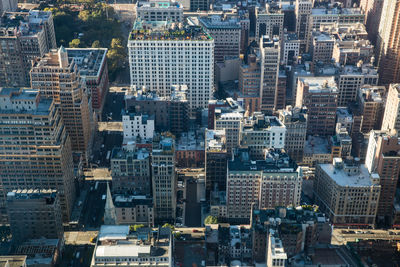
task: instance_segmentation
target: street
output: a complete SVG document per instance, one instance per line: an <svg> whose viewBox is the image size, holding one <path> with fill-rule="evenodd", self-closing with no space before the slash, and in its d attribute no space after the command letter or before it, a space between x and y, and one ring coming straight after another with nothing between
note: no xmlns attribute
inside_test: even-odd
<svg viewBox="0 0 400 267"><path fill-rule="evenodd" d="M103 223L103 219L104 211L105 200L106 190L106 181L90 181L90 190L88 194L85 205L83 209L81 221L82 227L85 229L91 229L98 230ZM97 183L97 189L95 188Z"/></svg>

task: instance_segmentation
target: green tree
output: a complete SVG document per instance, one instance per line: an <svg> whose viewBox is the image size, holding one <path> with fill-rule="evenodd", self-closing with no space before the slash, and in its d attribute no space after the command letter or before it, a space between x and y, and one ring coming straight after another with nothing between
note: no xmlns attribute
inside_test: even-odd
<svg viewBox="0 0 400 267"><path fill-rule="evenodd" d="M69 47L73 48L77 48L80 47L80 43L81 43L79 39L74 39L70 42L69 43Z"/></svg>
<svg viewBox="0 0 400 267"><path fill-rule="evenodd" d="M129 229L131 233L132 232L135 232L139 229L144 227L144 224L136 224L134 225L130 225Z"/></svg>
<svg viewBox="0 0 400 267"><path fill-rule="evenodd" d="M214 216L209 215L209 216L206 217L204 221L205 226L207 224L217 224L218 222L218 218Z"/></svg>
<svg viewBox="0 0 400 267"><path fill-rule="evenodd" d="M168 223L166 223L161 227L166 228L170 228L172 232L175 228L173 225L172 225Z"/></svg>
<svg viewBox="0 0 400 267"><path fill-rule="evenodd" d="M107 54L108 66L110 73L114 76L116 72L122 68L123 64L123 63L126 59L126 53L125 49L122 45L122 40L118 38L113 38L111 41L111 47L108 52Z"/></svg>
<svg viewBox="0 0 400 267"><path fill-rule="evenodd" d="M95 40L92 44L91 47L94 48L100 48L101 47L100 44L99 40Z"/></svg>

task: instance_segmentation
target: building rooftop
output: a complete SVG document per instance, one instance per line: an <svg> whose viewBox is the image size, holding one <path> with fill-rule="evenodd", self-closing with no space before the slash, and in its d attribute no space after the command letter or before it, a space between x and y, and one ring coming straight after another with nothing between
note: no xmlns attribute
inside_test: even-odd
<svg viewBox="0 0 400 267"><path fill-rule="evenodd" d="M119 208L120 207L134 207L138 205L147 205L152 207L153 206L153 202L152 198L148 198L147 196L142 196L124 195L114 195L113 198L114 198L113 202L115 206L115 207Z"/></svg>
<svg viewBox="0 0 400 267"><path fill-rule="evenodd" d="M228 172L235 171L252 171L275 172L295 172L297 169L297 165L288 155L283 149L269 149L266 153L265 160L251 160L247 150L245 149L240 149L236 151L235 156L233 160L228 161Z"/></svg>
<svg viewBox="0 0 400 267"><path fill-rule="evenodd" d="M329 76L331 77L299 77L299 80L304 83L308 85L309 87L308 91L311 93L325 93L323 92L330 93L337 93L338 89L335 81L333 76Z"/></svg>
<svg viewBox="0 0 400 267"><path fill-rule="evenodd" d="M312 11L311 15L316 16L322 16L327 15L325 16L338 15L358 15L362 16L364 15L361 9L359 8L313 8Z"/></svg>
<svg viewBox="0 0 400 267"><path fill-rule="evenodd" d="M145 125L149 122L147 121L154 121L155 116L154 115L150 115L143 113L125 112L124 112L123 116L129 116L130 121L131 120L135 120L136 117L139 117L141 120L141 124Z"/></svg>
<svg viewBox="0 0 400 267"><path fill-rule="evenodd" d="M173 9L183 9L183 5L178 2L172 1L153 1L149 2L139 1L137 4L137 8L154 8Z"/></svg>
<svg viewBox="0 0 400 267"><path fill-rule="evenodd" d="M19 35L24 36L33 36L44 30L44 23L48 21L51 16L52 16L50 11L44 11L32 10L28 12L5 12L1 18L0 23L0 36L15 36Z"/></svg>
<svg viewBox="0 0 400 267"><path fill-rule="evenodd" d="M281 110L279 110L279 118L281 122L285 125L289 123L302 122L306 122L307 120L307 111L306 109L302 109L298 107L286 106L286 108Z"/></svg>
<svg viewBox="0 0 400 267"><path fill-rule="evenodd" d="M40 97L39 91L33 89L11 88L0 88L0 99L3 99L4 105L2 102L0 105L0 113L17 113L24 114L41 115L45 115L49 114L51 106L52 106L53 100L49 98ZM25 104L20 102L24 101L31 102Z"/></svg>
<svg viewBox="0 0 400 267"><path fill-rule="evenodd" d="M25 266L26 264L26 262L27 256L23 255L14 255L12 256L0 256L0 267L18 267Z"/></svg>
<svg viewBox="0 0 400 267"><path fill-rule="evenodd" d="M245 119L243 125L243 130L244 132L249 131L262 131L270 129L272 127L276 127L285 128L284 124L280 121L278 117L274 116L265 116L263 113L259 112L254 112L252 116L248 117L245 117Z"/></svg>
<svg viewBox="0 0 400 267"><path fill-rule="evenodd" d="M39 239L31 239L20 244L18 246L15 251L15 254L22 255L28 255L27 264L28 266L38 264L46 264L51 265L59 247L61 240L59 239L48 239L43 238Z"/></svg>
<svg viewBox="0 0 400 267"><path fill-rule="evenodd" d="M81 77L87 78L92 77L96 77L96 78L100 77L100 73L103 65L106 59L107 52L107 48L66 48L67 53L69 59L74 59L74 62L77 64Z"/></svg>
<svg viewBox="0 0 400 267"><path fill-rule="evenodd" d="M165 21L143 21L137 18L133 25L133 28L129 36L129 40L143 41L211 41L214 39L206 32L205 32L201 26L184 24Z"/></svg>
<svg viewBox="0 0 400 267"><path fill-rule="evenodd" d="M201 24L208 29L241 29L240 21L236 18L232 18L222 19L221 16L215 15L208 17L199 17L198 19Z"/></svg>
<svg viewBox="0 0 400 267"><path fill-rule="evenodd" d="M226 136L225 129L221 130L208 130L207 128L206 133L206 151L215 152L222 152L226 151Z"/></svg>
<svg viewBox="0 0 400 267"><path fill-rule="evenodd" d="M279 235L277 231L273 229L270 229L271 247L271 255L273 258L274 259L282 259L286 260L287 259L287 255L284 250L284 248L282 242L279 237Z"/></svg>
<svg viewBox="0 0 400 267"><path fill-rule="evenodd" d="M331 152L328 139L323 137L315 136L311 136L310 134L307 139L304 148L304 153L305 155L318 154L330 154Z"/></svg>
<svg viewBox="0 0 400 267"><path fill-rule="evenodd" d="M25 200L42 199L46 199L46 203L49 204L53 204L55 199L57 195L57 190L43 189L44 190L34 189L18 189L7 193L7 201L20 200Z"/></svg>
<svg viewBox="0 0 400 267"><path fill-rule="evenodd" d="M114 148L112 151L111 156L111 160L122 160L120 159L127 160L132 160L137 159L139 160L148 159L150 154L148 150L145 148L139 148L132 150L121 148Z"/></svg>
<svg viewBox="0 0 400 267"><path fill-rule="evenodd" d="M319 164L320 168L338 185L344 187L363 187L378 186L379 179L379 175L375 173L369 173L365 165L354 162L343 161L341 158L335 158L333 164Z"/></svg>
<svg viewBox="0 0 400 267"><path fill-rule="evenodd" d="M177 142L177 150L202 150L204 151L205 144L204 140L204 135L197 132L191 131L190 132L186 132L182 133L181 134Z"/></svg>

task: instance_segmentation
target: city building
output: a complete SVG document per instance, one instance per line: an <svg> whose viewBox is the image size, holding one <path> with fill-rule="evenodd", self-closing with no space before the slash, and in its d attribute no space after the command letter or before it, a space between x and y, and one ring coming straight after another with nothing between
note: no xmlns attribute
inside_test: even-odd
<svg viewBox="0 0 400 267"><path fill-rule="evenodd" d="M296 26L295 31L301 43L301 52L305 51L310 32L311 31L309 21L310 21L313 8L313 2L309 0L296 0L295 8Z"/></svg>
<svg viewBox="0 0 400 267"><path fill-rule="evenodd" d="M400 133L400 84L391 84L389 87L389 91L388 91L384 114L382 124L382 130L395 130Z"/></svg>
<svg viewBox="0 0 400 267"><path fill-rule="evenodd" d="M250 224L251 228L253 259L259 263L265 261L266 254L265 253L268 248L268 240L271 236L270 230L274 231L276 237L279 237L281 241L281 246L285 251L289 259L297 254L311 252L317 247L322 245L331 243L332 227L330 224L329 219L325 218L323 213L318 211L318 207L314 206L300 206L296 207L279 207L272 209L259 209L255 206L251 212L251 217Z"/></svg>
<svg viewBox="0 0 400 267"><path fill-rule="evenodd" d="M391 220L393 213L396 190L400 172L400 138L395 130L390 131L371 131L369 137L368 148L365 163L368 171L377 173L380 178L379 183L381 187L381 190L379 198L377 214L379 218Z"/></svg>
<svg viewBox="0 0 400 267"><path fill-rule="evenodd" d="M202 11L208 11L210 8L210 1L208 0L190 0L190 11L195 11L193 12Z"/></svg>
<svg viewBox="0 0 400 267"><path fill-rule="evenodd" d="M1 17L0 28L0 41L2 44L2 48L0 52L0 86L28 86L30 81L29 72L31 68L31 61L38 57L42 57L51 49L56 47L55 31L54 30L53 17L50 11L42 11L32 10L28 12L7 12ZM2 4L7 1L1 1Z"/></svg>
<svg viewBox="0 0 400 267"><path fill-rule="evenodd" d="M74 61L77 65L81 80L86 84L86 89L91 99L92 108L96 113L98 120L101 120L101 115L108 91L109 87L108 71L107 62L107 48L68 48L66 49L69 61L75 60Z"/></svg>
<svg viewBox="0 0 400 267"><path fill-rule="evenodd" d="M300 54L300 41L295 33L284 33L283 42L283 46L281 56L281 62L286 65L292 65L292 64L297 62Z"/></svg>
<svg viewBox="0 0 400 267"><path fill-rule="evenodd" d="M90 267L101 267L121 265L122 264L137 267L145 265L169 266L173 266L173 259L172 255L173 251L173 245L170 228L160 228L153 232L151 228L140 228L135 232L131 233L129 225L121 225L117 226L103 225L100 229L98 236L97 242L95 246Z"/></svg>
<svg viewBox="0 0 400 267"><path fill-rule="evenodd" d="M317 32L312 32L312 40L311 44L310 53L312 54L313 66L317 64L326 63L330 63L332 59L332 57L335 41L333 36L324 32L323 32L315 31Z"/></svg>
<svg viewBox="0 0 400 267"><path fill-rule="evenodd" d="M333 133L335 128L336 111L338 96L338 89L333 77L299 77L298 82L296 101L296 107L306 107L308 111L308 117L307 134L316 135L329 135Z"/></svg>
<svg viewBox="0 0 400 267"><path fill-rule="evenodd" d="M258 39L265 35L272 37L277 35L282 41L284 28L283 26L284 24L284 14L282 10L277 3L272 2L265 4L265 10L260 11L256 12L256 30L255 35L256 39Z"/></svg>
<svg viewBox="0 0 400 267"><path fill-rule="evenodd" d="M93 118L89 104L88 97L83 87L78 69L78 65L73 58L69 59L67 51L63 46L56 50L52 50L47 54L34 62L31 71L31 85L33 89L39 90L41 95L53 98L55 102L59 106L64 125L71 140L72 151L81 154L84 162L88 161L92 143L94 130L92 122Z"/></svg>
<svg viewBox="0 0 400 267"><path fill-rule="evenodd" d="M365 17L365 22L367 33L368 31L369 40L371 40L373 44L376 44L381 16L384 1L380 0L361 0L360 3L360 8L364 11Z"/></svg>
<svg viewBox="0 0 400 267"><path fill-rule="evenodd" d="M261 68L260 63L257 59L257 56L254 54L250 54L246 63L241 64L239 71L239 77L238 81L239 85L239 90L241 93L244 100L244 108L251 113L256 111L260 111L260 86Z"/></svg>
<svg viewBox="0 0 400 267"><path fill-rule="evenodd" d="M339 93L338 98L338 107L347 106L349 103L357 100L358 91L362 86L367 85L377 85L378 83L379 75L376 68L369 64L363 64L360 61L356 66L352 65L347 65L342 67L339 71L339 73L336 77L336 81Z"/></svg>
<svg viewBox="0 0 400 267"><path fill-rule="evenodd" d="M185 168L203 168L205 164L205 144L204 131L195 131L183 132L176 141L176 148L175 152L176 162L176 167Z"/></svg>
<svg viewBox="0 0 400 267"><path fill-rule="evenodd" d="M329 144L329 139L325 137L315 136L309 135L304 145L304 152L303 157L302 164L310 167L314 167L318 164L326 164L332 162L332 154L331 147Z"/></svg>
<svg viewBox="0 0 400 267"><path fill-rule="evenodd" d="M278 83L278 79L280 59L280 47L279 40L276 36L272 39L268 36L262 36L260 39L260 54L261 58L260 63L261 72L260 81L260 98L261 110L270 114L274 111L275 107L275 100L277 91Z"/></svg>
<svg viewBox="0 0 400 267"><path fill-rule="evenodd" d="M284 124L286 129L285 140L285 145L284 147L289 156L296 162L302 162L303 158L303 153L306 140L307 126L307 113L305 109L297 108L298 107L287 106L286 109L279 110L279 120Z"/></svg>
<svg viewBox="0 0 400 267"><path fill-rule="evenodd" d="M232 265L236 266L237 262L251 262L251 245L250 230L248 225L232 225L225 223L221 224L218 224L218 256L220 259L220 261L230 261Z"/></svg>
<svg viewBox="0 0 400 267"><path fill-rule="evenodd" d="M61 255L61 251L64 245L63 239L52 239L41 238L37 239L31 239L20 244L14 249L14 254L23 256L27 255L26 262L27 266L31 266L50 267L56 266L57 263ZM18 265L19 267L24 265Z"/></svg>
<svg viewBox="0 0 400 267"><path fill-rule="evenodd" d="M154 134L154 116L145 114L139 114L131 113L127 114L125 113L122 117L123 130L124 138L124 144L130 141L134 141L138 138L143 139L152 139Z"/></svg>
<svg viewBox="0 0 400 267"><path fill-rule="evenodd" d="M11 255L9 256L0 256L0 265L6 267L10 266L27 267L26 261L27 257L26 255Z"/></svg>
<svg viewBox="0 0 400 267"><path fill-rule="evenodd" d="M297 206L300 202L300 198L302 182L302 172L283 150L279 149L270 149L265 154L265 160L253 160L249 155L247 150L241 150L235 155L234 159L228 162L226 201L227 205L227 214L228 220L239 223L248 222L251 216L251 210L252 204L256 203L260 209L269 209L281 206Z"/></svg>
<svg viewBox="0 0 400 267"><path fill-rule="evenodd" d="M249 153L252 159L264 159L265 155L265 151L271 148L276 148L280 149L284 148L285 144L285 140L286 128L284 124L275 116L266 116L260 112L255 112L252 116L244 118L243 126L241 134L241 140L240 144L242 148L249 148Z"/></svg>
<svg viewBox="0 0 400 267"><path fill-rule="evenodd" d="M205 161L206 183L206 196L208 197L211 191L215 191L215 189L219 191L226 191L226 185L227 163L228 156L226 144L226 135L225 130L210 130L206 129L205 136Z"/></svg>
<svg viewBox="0 0 400 267"><path fill-rule="evenodd" d="M362 123L360 127L360 132L366 134L372 130L376 130L381 129L381 124L383 119L385 100L386 100L385 95L386 91L385 87L381 86L373 86L365 85L360 88L358 94L358 104L360 112L362 115Z"/></svg>
<svg viewBox="0 0 400 267"><path fill-rule="evenodd" d="M159 140L153 140L153 147L151 155L152 190L153 194L154 210L155 220L162 221L166 220L169 221L175 219L176 201L176 189L175 158L175 146L174 141L171 137L158 136Z"/></svg>
<svg viewBox="0 0 400 267"><path fill-rule="evenodd" d="M199 17L198 21L211 36L214 40L214 62L223 62L226 57L238 57L240 54L241 26L239 20L236 18L221 18L221 16L215 15L208 17Z"/></svg>
<svg viewBox="0 0 400 267"><path fill-rule="evenodd" d="M0 198L3 211L1 215L5 215L4 208L7 193L15 189L56 189L59 197L64 222L68 222L75 198L74 171L70 140L62 121L60 112L53 99L41 97L38 91L13 88L0 88L0 121L2 121L0 128L0 166L1 172L0 177L1 191Z"/></svg>
<svg viewBox="0 0 400 267"><path fill-rule="evenodd" d="M5 12L15 12L17 10L18 6L18 1L12 0L3 0L1 1L0 2L0 15L4 14L2 13Z"/></svg>
<svg viewBox="0 0 400 267"><path fill-rule="evenodd" d="M12 239L15 244L19 244L30 239L41 238L43 237L49 239L62 239L64 234L62 222L62 213L59 199L56 190L25 190L14 190L7 193L7 211L9 218Z"/></svg>
<svg viewBox="0 0 400 267"><path fill-rule="evenodd" d="M378 205L381 188L379 174L369 172L365 165L361 165L356 159L349 159L343 160L339 158L334 158L332 164L318 164L316 170L314 182L314 194L316 198L316 203L326 215L334 225L361 226L374 226L378 209Z"/></svg>
<svg viewBox="0 0 400 267"><path fill-rule="evenodd" d="M215 110L215 125L214 129L219 130L225 130L226 145L227 153L231 154L233 150L239 146L240 142L240 135L242 127L243 117L243 113L235 112L225 112L221 109Z"/></svg>
<svg viewBox="0 0 400 267"><path fill-rule="evenodd" d="M175 22L180 23L178 22L183 22L183 5L179 2L166 0L168 1L150 1L152 2L139 1L136 6L136 17L146 21L168 21Z"/></svg>
<svg viewBox="0 0 400 267"><path fill-rule="evenodd" d="M385 1L382 8L377 39L377 60L379 68L379 72L381 75L380 83L387 86L391 83L400 83L400 41L397 37L400 20L398 18L400 15L400 1L396 0L391 1Z"/></svg>
<svg viewBox="0 0 400 267"><path fill-rule="evenodd" d="M151 198L145 196L135 195L113 195L113 202L115 207L116 219L116 224L121 225L127 225L142 224L148 227L154 227L154 221L153 202Z"/></svg>
<svg viewBox="0 0 400 267"><path fill-rule="evenodd" d="M121 148L114 148L112 151L110 161L111 167L111 173L113 185L113 193L131 193L135 195L151 195L151 185L150 162L150 152L145 148L139 148L132 144L128 144Z"/></svg>
<svg viewBox="0 0 400 267"><path fill-rule="evenodd" d="M214 70L214 40L209 34L205 32L201 26L176 24L165 21L160 21L156 22L136 20L128 40L129 60L130 65L131 87L136 86L140 87L144 86L150 90L156 90L159 96L163 97L171 95L171 85L179 84L188 86L188 90L187 99L192 112L198 108L202 108L207 107L208 102L212 95L213 90Z"/></svg>
<svg viewBox="0 0 400 267"><path fill-rule="evenodd" d="M286 265L287 255L280 239L278 235L278 232L273 229L270 229L268 236L268 243L267 247L266 260L267 266L276 267L282 267Z"/></svg>
<svg viewBox="0 0 400 267"><path fill-rule="evenodd" d="M165 131L171 131L172 133L177 135L188 130L189 124L189 114L190 116L189 104L187 98L188 89L186 85L171 85L171 95L167 97L160 97L156 91L149 91L145 88L139 89L135 88L126 92L125 97L125 107L128 112L141 113L146 114L150 116L154 116L154 122L155 130L160 132Z"/></svg>

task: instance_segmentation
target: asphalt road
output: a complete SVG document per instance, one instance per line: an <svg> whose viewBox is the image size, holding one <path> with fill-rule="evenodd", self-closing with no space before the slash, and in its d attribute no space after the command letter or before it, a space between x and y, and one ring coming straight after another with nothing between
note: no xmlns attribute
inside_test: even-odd
<svg viewBox="0 0 400 267"><path fill-rule="evenodd" d="M201 219L201 204L197 202L197 186L195 182L189 180L186 184L186 197L185 218L185 225L188 227L200 227L202 226Z"/></svg>
<svg viewBox="0 0 400 267"><path fill-rule="evenodd" d="M100 181L97 190L95 190L95 182L90 182L93 190L88 192L88 196L82 213L82 217L81 222L85 229L97 229L103 224L103 220L105 201L101 197L106 194L106 183Z"/></svg>

